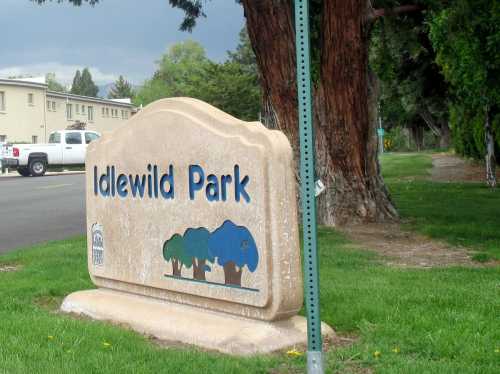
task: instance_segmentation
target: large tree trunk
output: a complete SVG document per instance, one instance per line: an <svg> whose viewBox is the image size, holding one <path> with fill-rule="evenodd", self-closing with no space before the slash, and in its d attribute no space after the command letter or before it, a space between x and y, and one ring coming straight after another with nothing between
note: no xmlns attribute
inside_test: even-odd
<svg viewBox="0 0 500 374"><path fill-rule="evenodd" d="M315 123L317 176L322 179L327 190L318 200L318 217L321 224L333 225L356 221L378 221L397 218L397 214L389 198L379 171L377 158L376 117L376 100L371 95L368 68L368 19L372 10L367 0L324 0L320 76L314 91L314 115ZM249 34L261 73L263 91L267 94L278 117L279 128L288 136L298 158L298 135L295 38L292 0L243 0Z"/></svg>
<svg viewBox="0 0 500 374"><path fill-rule="evenodd" d="M486 161L486 179L487 183L490 187L495 188L497 183L496 178L496 161L494 149L494 145L495 143L491 125L490 118L489 108L486 106L485 115L485 122L484 126L485 130Z"/></svg>

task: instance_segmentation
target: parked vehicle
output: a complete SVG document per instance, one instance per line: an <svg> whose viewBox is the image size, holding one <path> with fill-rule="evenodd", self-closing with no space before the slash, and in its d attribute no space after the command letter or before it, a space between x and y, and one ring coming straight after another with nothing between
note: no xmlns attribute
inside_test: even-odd
<svg viewBox="0 0 500 374"><path fill-rule="evenodd" d="M18 173L23 176L43 176L46 172L48 167L56 166L83 165L85 162L86 148L89 143L99 138L100 134L94 131L78 130L61 130L50 134L49 140L49 144L7 144L2 147L4 157L2 161L4 167L17 169Z"/></svg>

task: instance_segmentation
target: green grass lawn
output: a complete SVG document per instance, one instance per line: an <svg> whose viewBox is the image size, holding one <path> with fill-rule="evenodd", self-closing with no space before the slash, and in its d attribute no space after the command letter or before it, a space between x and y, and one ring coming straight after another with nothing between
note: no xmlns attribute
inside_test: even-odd
<svg viewBox="0 0 500 374"><path fill-rule="evenodd" d="M500 364L500 267L483 268L399 269L386 266L374 253L360 250L340 235L329 229L319 229L322 319L334 327L339 334L358 337L353 345L330 351L327 355L327 372L359 373L366 367L377 373L498 373ZM275 373L299 373L305 370L305 357L288 357L284 353L250 358L237 358L189 348L160 348L145 337L112 325L63 315L55 312L62 298L70 292L93 287L87 273L84 237L70 240L46 244L0 256L0 266L8 264L20 266L17 272L0 272L0 373ZM400 202L409 200L411 191L397 177L397 166L393 163L393 177L389 179L389 185L406 218L417 214ZM402 161L395 156L389 156L383 161L387 172L392 161L411 163L411 157ZM435 225L434 208L425 215L420 207L421 220L428 215L428 225ZM422 158L419 162L428 163L428 159ZM423 231L417 222L415 228Z"/></svg>
<svg viewBox="0 0 500 374"><path fill-rule="evenodd" d="M404 219L408 220L408 227L431 237L446 240L451 244L464 246L478 252L473 258L480 260L500 259L500 189L492 190L483 183L441 183L428 181L424 179L432 165L430 154L389 154L382 157L382 171L398 209Z"/></svg>

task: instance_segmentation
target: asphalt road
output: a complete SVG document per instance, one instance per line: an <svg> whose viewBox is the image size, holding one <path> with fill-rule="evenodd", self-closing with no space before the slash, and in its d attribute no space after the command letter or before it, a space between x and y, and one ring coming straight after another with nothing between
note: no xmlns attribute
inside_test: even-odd
<svg viewBox="0 0 500 374"><path fill-rule="evenodd" d="M0 253L17 248L51 240L58 240L85 233L85 176L81 174L74 175L55 175L36 178L10 177L0 177Z"/></svg>

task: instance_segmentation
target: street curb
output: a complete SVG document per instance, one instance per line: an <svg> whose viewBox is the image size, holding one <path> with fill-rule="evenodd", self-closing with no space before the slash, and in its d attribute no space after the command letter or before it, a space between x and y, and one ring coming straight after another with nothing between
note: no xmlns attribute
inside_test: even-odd
<svg viewBox="0 0 500 374"><path fill-rule="evenodd" d="M65 171L61 172L48 172L43 176L51 176L68 175L72 175L85 174L85 171ZM12 172L4 174L0 174L0 178L13 178L22 177L16 172Z"/></svg>

